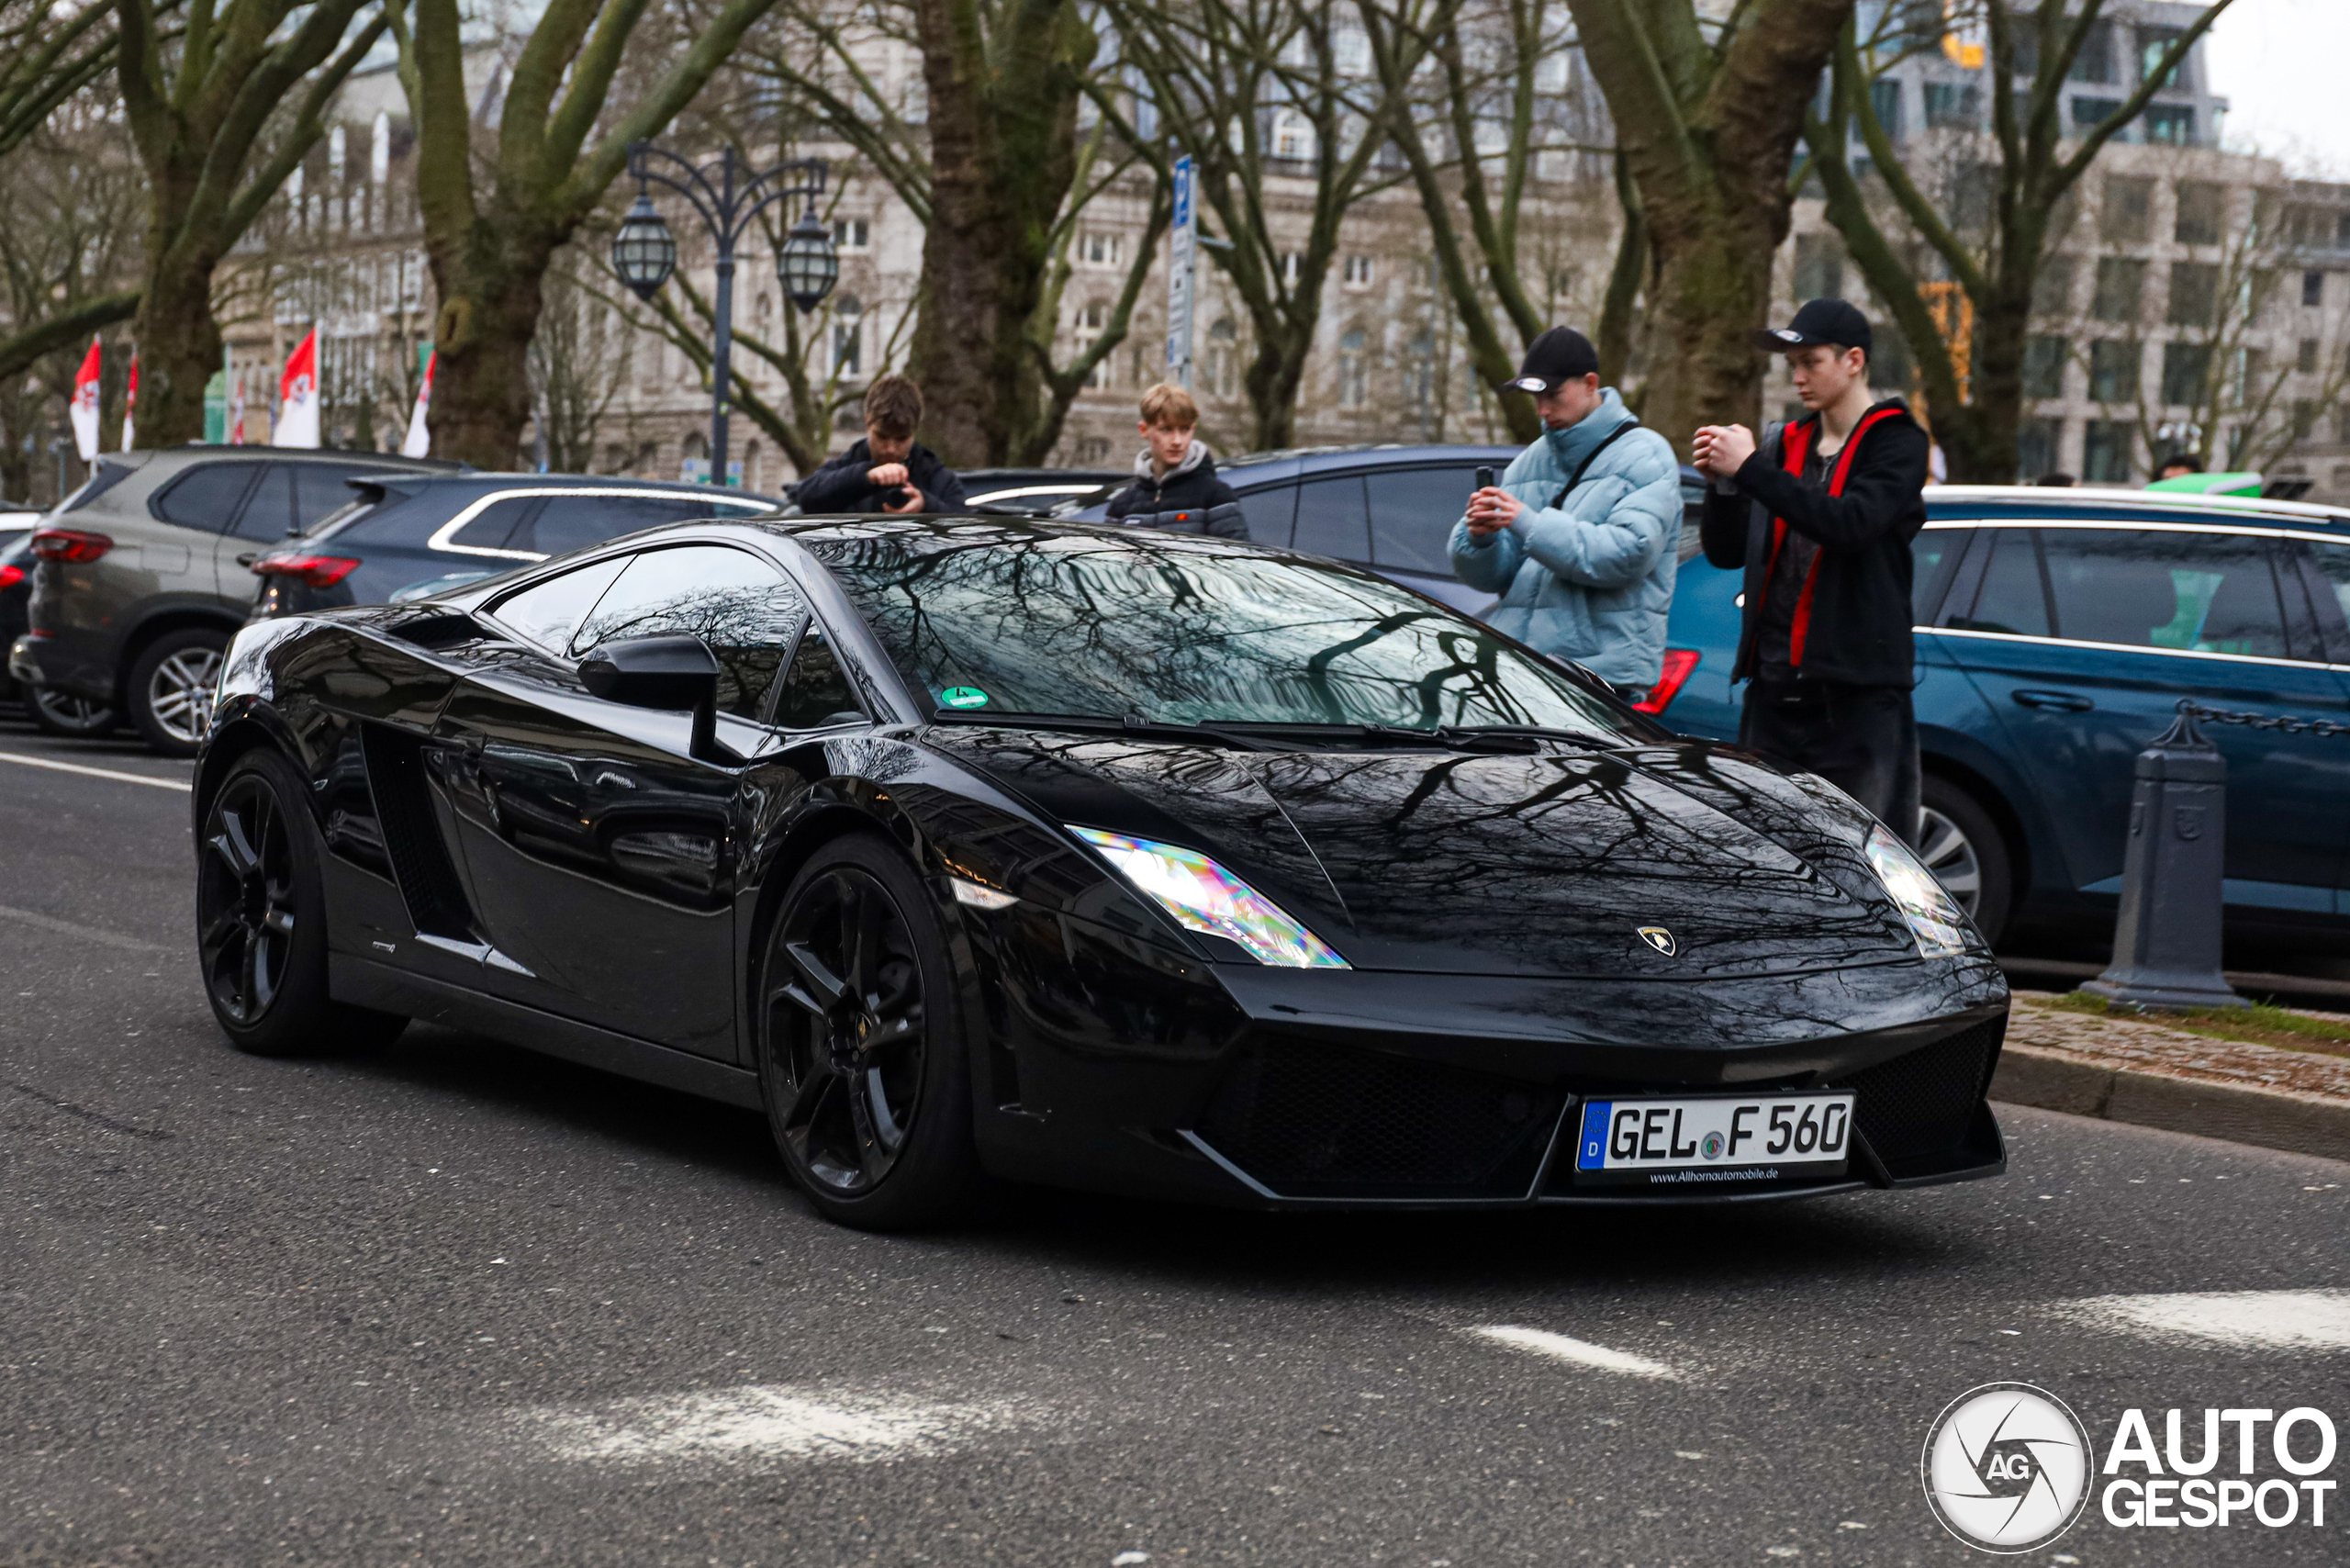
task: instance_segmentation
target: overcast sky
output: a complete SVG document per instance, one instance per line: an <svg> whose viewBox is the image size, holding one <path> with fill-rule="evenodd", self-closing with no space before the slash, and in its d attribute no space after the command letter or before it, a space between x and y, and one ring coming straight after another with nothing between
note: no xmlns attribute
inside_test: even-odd
<svg viewBox="0 0 2350 1568"><path fill-rule="evenodd" d="M2295 172L2350 182L2350 0L2237 0L2213 27L2208 47L2212 89L2232 101L2224 129L2227 145L2282 157Z"/></svg>

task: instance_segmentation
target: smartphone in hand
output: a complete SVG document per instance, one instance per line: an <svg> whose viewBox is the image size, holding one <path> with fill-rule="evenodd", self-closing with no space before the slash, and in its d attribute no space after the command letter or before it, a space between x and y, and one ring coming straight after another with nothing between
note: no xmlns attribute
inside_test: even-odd
<svg viewBox="0 0 2350 1568"><path fill-rule="evenodd" d="M1480 489L1494 487L1496 482L1495 472L1491 466L1480 466L1475 471L1475 487Z"/></svg>

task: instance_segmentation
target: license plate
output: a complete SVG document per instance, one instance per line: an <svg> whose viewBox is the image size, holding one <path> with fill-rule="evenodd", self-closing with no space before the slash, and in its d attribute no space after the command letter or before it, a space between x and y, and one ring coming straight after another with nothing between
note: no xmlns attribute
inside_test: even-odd
<svg viewBox="0 0 2350 1568"><path fill-rule="evenodd" d="M1575 1167L1577 1183L1734 1189L1786 1177L1814 1178L1843 1173L1847 1163L1854 1094L1832 1093L1586 1101L1582 1108Z"/></svg>

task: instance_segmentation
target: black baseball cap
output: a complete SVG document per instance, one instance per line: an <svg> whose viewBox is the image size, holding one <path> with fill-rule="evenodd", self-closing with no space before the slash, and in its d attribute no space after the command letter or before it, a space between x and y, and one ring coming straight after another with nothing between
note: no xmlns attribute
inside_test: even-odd
<svg viewBox="0 0 2350 1568"><path fill-rule="evenodd" d="M1832 345L1873 351L1873 332L1866 317L1852 304L1838 298L1813 299L1800 307L1788 327L1756 330L1751 340L1758 350L1767 353L1784 353L1817 345Z"/></svg>
<svg viewBox="0 0 2350 1568"><path fill-rule="evenodd" d="M1560 325L1545 331L1528 348L1518 376L1501 384L1502 390L1513 389L1539 395L1552 391L1565 382L1598 373L1599 364L1595 350L1586 337L1572 329Z"/></svg>

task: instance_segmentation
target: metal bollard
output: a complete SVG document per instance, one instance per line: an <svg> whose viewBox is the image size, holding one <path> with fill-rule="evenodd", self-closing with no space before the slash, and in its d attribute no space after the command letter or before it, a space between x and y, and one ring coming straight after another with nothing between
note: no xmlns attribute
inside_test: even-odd
<svg viewBox="0 0 2350 1568"><path fill-rule="evenodd" d="M2157 1007L2247 1006L2221 973L2225 832L2225 765L2223 756L2197 729L2194 715L2184 702L2177 721L2137 756L2121 891L2111 964L2098 978L2081 988L2116 1002Z"/></svg>

